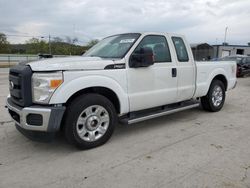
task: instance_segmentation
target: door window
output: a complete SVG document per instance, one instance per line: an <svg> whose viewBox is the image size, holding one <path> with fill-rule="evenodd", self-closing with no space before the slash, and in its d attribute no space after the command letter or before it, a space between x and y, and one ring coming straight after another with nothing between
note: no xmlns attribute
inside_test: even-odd
<svg viewBox="0 0 250 188"><path fill-rule="evenodd" d="M145 37L144 37L137 47L133 53L139 53L142 47L143 48L151 48L154 54L154 59L155 63L160 62L171 62L171 57L168 44L166 39L164 36L154 35L149 35Z"/></svg>
<svg viewBox="0 0 250 188"><path fill-rule="evenodd" d="M178 61L182 62L186 62L190 60L189 59L186 47L182 38L180 37L172 37L172 40L174 44L178 60Z"/></svg>

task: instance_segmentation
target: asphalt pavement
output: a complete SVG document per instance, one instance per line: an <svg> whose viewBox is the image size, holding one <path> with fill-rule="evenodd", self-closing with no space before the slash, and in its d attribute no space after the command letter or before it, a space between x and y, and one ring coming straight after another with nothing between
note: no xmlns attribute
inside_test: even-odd
<svg viewBox="0 0 250 188"><path fill-rule="evenodd" d="M0 188L22 188L67 187L100 187L104 188L135 187L147 188L158 187L188 187L192 188L201 187L219 188L224 187L250 187L250 86L250 78L239 78L237 88L228 92L224 107L220 112L214 113L205 112L200 107L128 126L118 125L111 139L103 146L90 150L80 151L66 142L62 134L58 134L53 143L42 143L30 141L18 132L4 107L6 98L8 94L8 69L0 69Z"/></svg>

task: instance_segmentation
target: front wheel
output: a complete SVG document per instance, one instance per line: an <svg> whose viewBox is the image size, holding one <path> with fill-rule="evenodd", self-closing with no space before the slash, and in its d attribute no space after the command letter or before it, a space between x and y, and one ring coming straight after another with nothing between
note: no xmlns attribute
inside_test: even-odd
<svg viewBox="0 0 250 188"><path fill-rule="evenodd" d="M97 94L85 94L85 95L77 97L68 107L66 112L66 116L64 124L64 132L67 140L81 149L88 149L99 146L103 144L108 141L112 134L117 123L117 115L114 107L112 103L105 97L101 95Z"/></svg>
<svg viewBox="0 0 250 188"><path fill-rule="evenodd" d="M222 81L218 80L213 80L211 84L208 92L207 95L201 98L201 104L203 108L204 109L208 111L215 112L219 111L223 107L225 99L226 94L225 93L225 87Z"/></svg>

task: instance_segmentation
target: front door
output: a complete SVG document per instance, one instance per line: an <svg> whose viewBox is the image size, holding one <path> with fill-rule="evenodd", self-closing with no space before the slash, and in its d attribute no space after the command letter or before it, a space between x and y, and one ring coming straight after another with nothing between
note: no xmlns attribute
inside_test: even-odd
<svg viewBox="0 0 250 188"><path fill-rule="evenodd" d="M127 70L128 86L128 93L129 97L130 111L136 111L172 103L176 101L177 91L176 63L172 60L171 55L171 51L168 44L170 39L167 39L166 36L160 35L146 35L141 41L132 53L137 53L142 48L152 48L154 55L154 64L148 67L141 67L133 68L129 67Z"/></svg>

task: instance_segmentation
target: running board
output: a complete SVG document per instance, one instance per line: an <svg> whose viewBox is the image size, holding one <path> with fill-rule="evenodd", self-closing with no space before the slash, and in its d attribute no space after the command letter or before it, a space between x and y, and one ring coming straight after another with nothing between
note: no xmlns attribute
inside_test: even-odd
<svg viewBox="0 0 250 188"><path fill-rule="evenodd" d="M132 115L132 117L129 117L120 119L121 122L127 124L131 124L136 123L147 120L155 118L162 116L171 114L177 112L183 111L189 109L197 107L200 105L199 102L192 102L188 101L187 104L182 104L176 107L176 106L171 108L169 107L163 107L163 109L161 110L156 110L153 112L143 113L145 114L140 113L140 115Z"/></svg>

